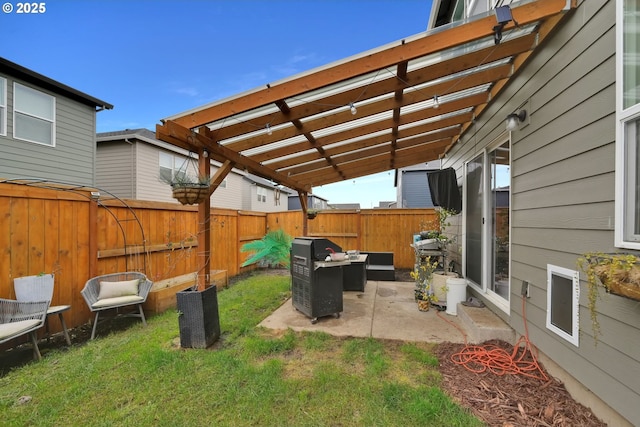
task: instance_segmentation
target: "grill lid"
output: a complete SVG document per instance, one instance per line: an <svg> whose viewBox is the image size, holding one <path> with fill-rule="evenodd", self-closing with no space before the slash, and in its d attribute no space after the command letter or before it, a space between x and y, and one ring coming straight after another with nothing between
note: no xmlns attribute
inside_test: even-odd
<svg viewBox="0 0 640 427"><path fill-rule="evenodd" d="M317 261L324 261L327 256L332 252L326 248L330 248L335 252L343 252L342 248L328 239L302 236L304 237L296 237L292 243L292 252L297 255L307 256Z"/></svg>

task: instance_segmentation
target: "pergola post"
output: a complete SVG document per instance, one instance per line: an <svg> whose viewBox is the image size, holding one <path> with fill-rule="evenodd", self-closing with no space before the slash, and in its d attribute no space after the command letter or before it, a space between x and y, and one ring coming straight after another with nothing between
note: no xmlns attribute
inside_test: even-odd
<svg viewBox="0 0 640 427"><path fill-rule="evenodd" d="M302 234L303 236L307 236L308 232L308 218L307 214L308 208L308 193L304 191L298 191L298 196L300 200L303 216L303 223Z"/></svg>
<svg viewBox="0 0 640 427"><path fill-rule="evenodd" d="M210 203L211 192L209 196L198 204L198 212L197 216L198 226L198 235L197 279L197 287L199 291L203 291L210 283L210 255L211 243L210 238L211 234L210 223ZM210 176L211 170L209 157L207 150L200 150L198 158L198 167L200 176Z"/></svg>

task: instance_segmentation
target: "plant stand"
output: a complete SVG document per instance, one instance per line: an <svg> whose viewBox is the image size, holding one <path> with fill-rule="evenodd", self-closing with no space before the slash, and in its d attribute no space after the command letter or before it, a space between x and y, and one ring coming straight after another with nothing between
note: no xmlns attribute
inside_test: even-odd
<svg viewBox="0 0 640 427"><path fill-rule="evenodd" d="M180 336L181 348L206 348L212 345L220 336L220 329L218 307L217 290L215 286L210 286L203 291L200 291L188 289L184 291L176 293Z"/></svg>

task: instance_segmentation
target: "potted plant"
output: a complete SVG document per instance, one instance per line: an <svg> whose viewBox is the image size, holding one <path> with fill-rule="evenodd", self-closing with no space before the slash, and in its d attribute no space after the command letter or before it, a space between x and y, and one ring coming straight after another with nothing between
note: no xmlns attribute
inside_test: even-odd
<svg viewBox="0 0 640 427"><path fill-rule="evenodd" d="M176 174L168 183L172 189L172 194L174 198L184 205L190 205L197 204L207 199L210 193L210 176L200 176L196 177L185 174Z"/></svg>
<svg viewBox="0 0 640 427"><path fill-rule="evenodd" d="M452 271L452 263L446 263L446 253L448 246L456 240L456 236L448 236L447 229L451 224L448 219L457 213L441 207L436 210L436 219L430 223L430 228L434 228L437 230L428 231L420 234L434 240L433 249L442 251L442 264L441 268L433 273L432 288L439 302L446 300L447 288L446 283L449 278L457 278L458 274ZM425 249L423 244L419 249Z"/></svg>
<svg viewBox="0 0 640 427"><path fill-rule="evenodd" d="M594 338L596 344L600 329L597 314L597 301L600 296L599 289L604 288L606 292L625 297L640 302L640 258L632 254L616 253L612 254L598 253L585 253L578 261L578 266L587 274L588 297L588 306L592 323Z"/></svg>
<svg viewBox="0 0 640 427"><path fill-rule="evenodd" d="M315 209L308 209L307 212L307 218L311 220L315 219L317 215L319 212L319 210Z"/></svg>
<svg viewBox="0 0 640 427"><path fill-rule="evenodd" d="M281 229L278 229L273 231L269 231L262 239L246 243L240 248L241 252L253 252L253 255L248 258L241 266L244 267L259 262L261 265L275 267L281 266L289 268L290 264L290 254L292 238Z"/></svg>
<svg viewBox="0 0 640 427"><path fill-rule="evenodd" d="M433 273L439 264L437 260L431 260L431 257L427 257L420 265L416 266L414 270L410 274L415 281L415 287L414 291L415 299L418 304L418 309L421 311L428 311L432 302L439 301L433 290Z"/></svg>

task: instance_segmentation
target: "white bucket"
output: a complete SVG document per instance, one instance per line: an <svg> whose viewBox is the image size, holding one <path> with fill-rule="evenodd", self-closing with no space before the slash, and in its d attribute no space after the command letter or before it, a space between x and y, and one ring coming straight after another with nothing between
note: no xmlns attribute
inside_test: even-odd
<svg viewBox="0 0 640 427"><path fill-rule="evenodd" d="M449 278L446 283L447 285L447 299L446 297L447 304L446 313L452 315L457 315L457 304L466 300L466 279L462 278Z"/></svg>

